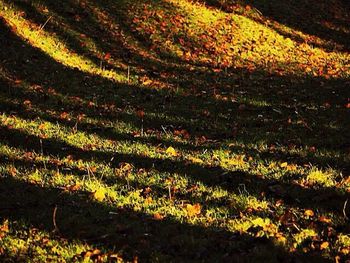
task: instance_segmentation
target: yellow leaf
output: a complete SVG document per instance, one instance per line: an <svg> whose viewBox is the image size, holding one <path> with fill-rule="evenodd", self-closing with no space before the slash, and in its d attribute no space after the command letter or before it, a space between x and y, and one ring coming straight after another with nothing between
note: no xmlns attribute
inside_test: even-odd
<svg viewBox="0 0 350 263"><path fill-rule="evenodd" d="M245 165L245 160L244 162L245 155L238 155L234 157L233 158L224 160L225 161L227 165L232 166L241 166Z"/></svg>
<svg viewBox="0 0 350 263"><path fill-rule="evenodd" d="M176 150L172 147L171 146L167 148L166 153L173 156L177 156L177 154Z"/></svg>
<svg viewBox="0 0 350 263"><path fill-rule="evenodd" d="M196 204L192 205L191 204L187 204L186 207L186 209L188 216L192 217L200 214L201 212L201 208L200 204Z"/></svg>
<svg viewBox="0 0 350 263"><path fill-rule="evenodd" d="M313 211L308 209L308 211L307 209L304 213L305 216L313 217L314 216L314 212Z"/></svg>
<svg viewBox="0 0 350 263"><path fill-rule="evenodd" d="M283 168L288 166L288 163L286 162L284 162L280 164L280 167Z"/></svg>
<svg viewBox="0 0 350 263"><path fill-rule="evenodd" d="M197 164L201 164L204 162L200 159L195 157L188 157L188 160L192 162L193 163Z"/></svg>
<svg viewBox="0 0 350 263"><path fill-rule="evenodd" d="M272 162L270 163L268 168L270 168L271 169L276 167L276 163L274 162Z"/></svg>
<svg viewBox="0 0 350 263"><path fill-rule="evenodd" d="M94 192L92 196L93 196L94 199L101 202L105 199L105 195L106 193L105 189L101 188L100 188Z"/></svg>

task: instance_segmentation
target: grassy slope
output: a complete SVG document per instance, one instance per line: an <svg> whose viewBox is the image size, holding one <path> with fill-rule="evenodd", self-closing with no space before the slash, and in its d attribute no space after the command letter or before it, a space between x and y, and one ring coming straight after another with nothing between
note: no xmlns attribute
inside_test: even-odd
<svg viewBox="0 0 350 263"><path fill-rule="evenodd" d="M186 0L146 1L77 1L8 1L0 0L0 220L0 257L6 261L32 260L37 261L90 261L240 261L245 262L298 260L308 262L346 259L350 253L350 242L347 201L349 196L349 86L350 64L349 44L344 36L349 36L349 10L345 3L333 0L331 13L322 3L313 4L300 0L296 6L289 1L241 1L239 5L228 1L200 1L195 3Z"/></svg>

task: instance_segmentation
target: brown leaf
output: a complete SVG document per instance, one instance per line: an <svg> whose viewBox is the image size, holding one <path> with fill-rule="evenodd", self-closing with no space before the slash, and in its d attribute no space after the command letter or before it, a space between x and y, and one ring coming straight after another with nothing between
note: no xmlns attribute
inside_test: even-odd
<svg viewBox="0 0 350 263"><path fill-rule="evenodd" d="M66 187L65 186L65 191L68 192L75 192L81 189L81 185L77 184L73 184L75 185L70 185Z"/></svg>
<svg viewBox="0 0 350 263"><path fill-rule="evenodd" d="M62 112L60 115L60 119L68 119L69 118L69 114L66 112Z"/></svg>

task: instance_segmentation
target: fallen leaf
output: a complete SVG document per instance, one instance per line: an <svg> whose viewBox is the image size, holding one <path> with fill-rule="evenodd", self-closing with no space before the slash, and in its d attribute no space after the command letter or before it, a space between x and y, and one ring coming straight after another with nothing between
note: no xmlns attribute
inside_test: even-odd
<svg viewBox="0 0 350 263"><path fill-rule="evenodd" d="M46 128L46 124L44 123L43 123L39 125L38 129L40 130L44 130Z"/></svg>
<svg viewBox="0 0 350 263"><path fill-rule="evenodd" d="M328 218L324 216L320 216L318 219L320 222L326 223L328 223L326 224L331 223L331 219Z"/></svg>
<svg viewBox="0 0 350 263"><path fill-rule="evenodd" d="M152 203L153 201L152 197L147 197L145 200L145 204L148 205Z"/></svg>
<svg viewBox="0 0 350 263"><path fill-rule="evenodd" d="M286 169L289 171L293 171L297 170L297 166L294 164L291 164L287 165Z"/></svg>
<svg viewBox="0 0 350 263"><path fill-rule="evenodd" d="M188 160L192 162L193 163L197 164L201 164L204 162L200 159L195 157L188 157Z"/></svg>
<svg viewBox="0 0 350 263"><path fill-rule="evenodd" d="M10 172L11 176L15 176L17 173L17 169L14 167L10 167L9 170L9 174Z"/></svg>
<svg viewBox="0 0 350 263"><path fill-rule="evenodd" d="M31 107L31 101L29 100L25 100L23 103L25 106L30 107Z"/></svg>
<svg viewBox="0 0 350 263"><path fill-rule="evenodd" d="M65 186L65 191L68 192L75 192L79 190L80 190L81 186L82 185L76 184L72 185L70 185L66 187Z"/></svg>
<svg viewBox="0 0 350 263"><path fill-rule="evenodd" d="M67 112L62 112L60 115L60 119L68 119L69 115Z"/></svg>
<svg viewBox="0 0 350 263"><path fill-rule="evenodd" d="M201 208L200 204L196 204L192 205L191 204L187 204L186 206L186 210L189 217L192 217L200 214L201 212Z"/></svg>
<svg viewBox="0 0 350 263"><path fill-rule="evenodd" d="M323 250L329 247L329 242L326 241L324 242L320 245L320 250Z"/></svg>
<svg viewBox="0 0 350 263"><path fill-rule="evenodd" d="M95 191L92 195L93 198L98 201L101 202L105 199L105 195L106 193L105 189L101 188L99 188L99 189Z"/></svg>
<svg viewBox="0 0 350 263"><path fill-rule="evenodd" d="M104 57L105 60L109 60L111 58L111 54L110 53L106 53Z"/></svg>
<svg viewBox="0 0 350 263"><path fill-rule="evenodd" d="M9 232L9 224L8 220L5 220L2 224L1 226L0 224L0 232L7 233Z"/></svg>
<svg viewBox="0 0 350 263"><path fill-rule="evenodd" d="M177 154L176 150L172 147L171 146L167 148L166 153L173 156L177 156Z"/></svg>
<svg viewBox="0 0 350 263"><path fill-rule="evenodd" d="M279 165L281 166L279 167L284 168L288 166L288 163L286 162L284 162Z"/></svg>
<svg viewBox="0 0 350 263"><path fill-rule="evenodd" d="M314 216L314 212L312 210L308 209L309 210L305 210L304 215L306 216L313 217Z"/></svg>
<svg viewBox="0 0 350 263"><path fill-rule="evenodd" d="M350 247L345 247L347 248L343 248L339 251L343 254L346 255L350 254Z"/></svg>
<svg viewBox="0 0 350 263"><path fill-rule="evenodd" d="M143 119L145 114L145 112L144 111L140 109L139 111L138 109L136 113L139 118Z"/></svg>
<svg viewBox="0 0 350 263"><path fill-rule="evenodd" d="M153 216L154 219L156 220L160 220L164 219L164 216L158 213L155 213Z"/></svg>

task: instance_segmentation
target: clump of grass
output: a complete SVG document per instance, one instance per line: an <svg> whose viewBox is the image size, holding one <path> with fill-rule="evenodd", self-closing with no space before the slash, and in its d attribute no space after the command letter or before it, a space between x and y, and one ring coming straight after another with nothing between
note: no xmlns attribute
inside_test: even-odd
<svg viewBox="0 0 350 263"><path fill-rule="evenodd" d="M323 171L316 168L313 168L307 175L306 179L305 179L308 184L313 185L317 185L326 187L330 187L334 186L336 182L335 180L335 176L334 172L328 171Z"/></svg>

